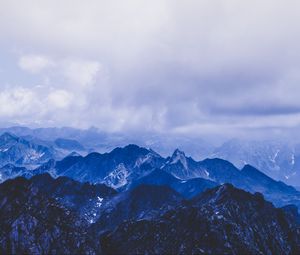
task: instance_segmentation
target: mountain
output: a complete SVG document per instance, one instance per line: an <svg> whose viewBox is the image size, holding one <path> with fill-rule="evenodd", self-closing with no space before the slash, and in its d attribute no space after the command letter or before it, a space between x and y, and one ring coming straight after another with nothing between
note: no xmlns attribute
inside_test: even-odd
<svg viewBox="0 0 300 255"><path fill-rule="evenodd" d="M79 181L95 183L103 183L110 187L122 190L142 184L165 185L175 190L185 197L189 198L208 188L212 188L218 184L231 183L237 187L253 193L260 192L264 194L268 200L272 201L277 206L281 206L293 203L300 207L300 192L294 188L279 181L274 180L255 168L247 165L241 170L237 168L231 163L222 159L207 159L200 161L196 161L189 157L179 150L175 150L172 156L165 159L153 151L134 145L129 145L123 148L117 148L109 153L100 154L98 153L91 153L84 157L79 155L69 156L60 161L55 162L51 160L45 164L31 172L33 174L39 174L47 172L54 176L67 176Z"/></svg>
<svg viewBox="0 0 300 255"><path fill-rule="evenodd" d="M86 224L78 218L75 213L45 194L35 187L31 185L31 182L21 177L19 177L13 180L9 180L0 185L0 220L1 224L0 233L0 254L77 254L88 253L93 254L99 249L93 239L86 234Z"/></svg>
<svg viewBox="0 0 300 255"><path fill-rule="evenodd" d="M247 165L241 170L241 174L245 177L244 181L245 185L241 185L238 187L254 192L259 192L263 193L266 198L271 201L277 206L283 206L289 204L296 204L300 209L300 192L293 187L286 184L280 181L276 181L266 175L257 169L249 165ZM246 186L250 187L248 190Z"/></svg>
<svg viewBox="0 0 300 255"><path fill-rule="evenodd" d="M209 189L188 200L183 199L181 195L169 187L160 185L149 185L141 184L126 191L118 192L101 184L95 185L79 182L66 177L53 178L48 174L41 174L28 179L20 177L0 183L0 254L176 254L180 253L191 254L300 254L300 218L296 206L290 205L280 208L275 208L271 203L266 201L261 193L252 194L236 188L230 184L226 184ZM152 176L161 176L158 182L179 180L158 168ZM249 168L242 170L249 175L262 178L264 183L270 181L261 173Z"/></svg>
<svg viewBox="0 0 300 255"><path fill-rule="evenodd" d="M283 181L293 185L298 185L300 178L300 145L298 144L288 143L280 141L269 140L265 141L261 141L236 139L233 139L226 142L222 145L214 150L213 154L209 157L215 157L224 159L229 161L236 165L239 169L248 164L262 170L266 174L274 179Z"/></svg>
<svg viewBox="0 0 300 255"><path fill-rule="evenodd" d="M12 164L8 164L0 168L0 182L2 182L8 179L12 179L21 176L29 178L33 175L24 167L17 167Z"/></svg>
<svg viewBox="0 0 300 255"><path fill-rule="evenodd" d="M56 152L51 148L39 144L33 143L24 139L9 133L5 133L0 136L0 166L3 166L7 164L13 164L21 166L27 166L32 167L43 163L47 161L52 158L56 158Z"/></svg>
<svg viewBox="0 0 300 255"><path fill-rule="evenodd" d="M255 192L259 192L263 193L266 198L271 201L277 206L281 206L293 203L300 207L300 192L291 186L287 185L283 182L277 181L269 177L257 169L247 164L242 170L237 169L234 165L227 161L220 159L207 159L198 163L199 165L209 173L210 179L220 184L225 183L230 183L237 187L253 193Z"/></svg>
<svg viewBox="0 0 300 255"><path fill-rule="evenodd" d="M87 130L83 130L65 127L61 128L42 128L32 129L25 127L15 126L17 127L1 128L0 133L8 132L16 135L34 143L41 144L47 147L49 143L58 150L65 151L61 147L68 148L68 152L65 156L72 151L78 151L80 149L85 148L84 152L96 152L103 153L108 152L117 147L123 147L129 144L137 144L142 147L152 148L165 158L171 154L174 148L178 148L190 155L196 160L202 160L206 158L220 158L231 162L240 169L249 164L259 169L269 176L276 180L280 180L294 186L298 186L300 179L300 145L295 142L291 142L272 140L259 141L255 140L237 139L232 139L222 144L217 146L200 138L194 138L169 134L160 135L147 133L138 135L134 134L107 133L102 132L95 128L91 128ZM58 146L54 143L58 139ZM211 137L209 141L215 141Z"/></svg>
<svg viewBox="0 0 300 255"><path fill-rule="evenodd" d="M54 141L54 142L57 147L61 149L63 149L69 151L85 151L85 149L78 141L70 139L58 138Z"/></svg>
<svg viewBox="0 0 300 255"><path fill-rule="evenodd" d="M115 190L106 186L102 184L92 185L88 183L81 183L67 177L59 177L56 179L52 178L49 174L40 174L42 175L37 175L28 180L30 187L39 190L49 197L54 199L66 208L67 208L77 213L81 218L85 220L89 223L94 223L99 216L99 209L102 205L104 203L112 197L118 193Z"/></svg>
<svg viewBox="0 0 300 255"><path fill-rule="evenodd" d="M171 157L168 157L165 164L161 167L163 170L169 173L180 179L186 179L198 177L204 177L202 178L208 177L206 172L200 171L197 162L195 161L190 157L186 157L185 153L181 151L178 149L176 149Z"/></svg>
<svg viewBox="0 0 300 255"><path fill-rule="evenodd" d="M57 161L51 159L45 163L33 170L9 164L0 168L1 180L18 176L22 176L28 178L37 174L48 173L55 177L62 176L66 176L81 182L101 183L118 190L125 190L139 183L144 184L165 185L175 190L186 198L190 198L207 189L223 183L231 183L237 187L253 193L260 192L264 194L267 199L271 201L277 206L283 206L292 203L300 207L300 192L282 182L274 180L255 168L247 164L241 171L231 163L225 160L216 158L199 161L195 161L191 157L187 157L183 151L175 150L171 157L165 159L151 149L147 149L136 145L128 145L122 148L117 148L108 153L101 154L95 152L83 157L76 153ZM15 139L19 140L13 136L6 134L6 144L10 142L10 146L17 146L11 140Z"/></svg>
<svg viewBox="0 0 300 255"><path fill-rule="evenodd" d="M7 132L15 134L21 137L28 136L38 139L52 142L59 138L74 140L78 141L80 144L90 152L96 152L103 153L108 152L117 147L123 147L129 144L137 144L142 147L151 148L165 157L169 155L173 152L174 148L179 148L198 160L208 157L213 151L215 147L210 143L198 137L190 137L171 134L156 134L143 132L142 134L130 133L121 133L103 132L94 127L84 130L69 127L55 128L40 128L32 129L27 127L17 126L5 128L0 128L0 133Z"/></svg>
<svg viewBox="0 0 300 255"><path fill-rule="evenodd" d="M239 169L238 169L231 163L225 160L220 159L216 158L212 159L206 159L202 161L195 161L190 157L186 157L186 155L182 152L176 149L171 157L167 158L166 163L160 168L163 170L182 180L187 180L193 178L202 178L211 180L218 183L222 183L235 181L235 182L239 181L242 177Z"/></svg>
<svg viewBox="0 0 300 255"><path fill-rule="evenodd" d="M130 220L149 219L178 205L183 200L180 195L168 187L143 185L119 194L115 191L101 184L95 185L75 181L67 177L52 178L49 174L41 174L28 179L21 177L6 181L0 185L0 220L1 224L0 237L0 254L23 253L30 254L34 253L73 254L90 254L101 253L101 248L96 240L96 236L117 226L124 221Z"/></svg>
<svg viewBox="0 0 300 255"><path fill-rule="evenodd" d="M98 235L108 230L112 230L120 224L125 221L139 220L146 219L150 219L167 211L179 204L183 199L177 192L165 186L145 185L141 185L131 190L119 194L115 196L110 200L107 200L101 207L99 211L100 216L96 223L92 227L94 232Z"/></svg>
<svg viewBox="0 0 300 255"><path fill-rule="evenodd" d="M151 171L156 168L160 167L164 161L162 157L153 151L134 145L129 145L123 148L117 148L109 153L99 154L101 153L91 153L84 157L80 156L69 156L62 160L55 163L54 165L49 162L40 167L37 171L52 171L58 176L67 176L79 181L95 183L103 183L114 188L120 188L128 184L134 179Z"/></svg>
<svg viewBox="0 0 300 255"><path fill-rule="evenodd" d="M146 219L138 221L128 221L118 226L115 230L105 234L101 238L101 245L105 254L296 254L300 253L299 224L293 219L300 216L294 211L275 208L271 203L265 201L262 195L258 193L254 195L235 188L231 185L226 184L205 192L194 199L179 206L153 219Z"/></svg>
<svg viewBox="0 0 300 255"><path fill-rule="evenodd" d="M195 161L191 158L186 157L183 152L176 150L173 154L171 158L167 159L167 163L164 164L161 169L175 176L179 176L186 181L196 177L206 179L219 184L230 183L237 187L253 193L256 192L260 192L264 194L268 200L272 201L277 206L281 206L292 203L300 207L300 192L291 186L279 181L276 181L250 165L246 165L241 171L231 163L226 160L220 159L219 158L207 159L200 161Z"/></svg>
<svg viewBox="0 0 300 255"><path fill-rule="evenodd" d="M176 135L168 134L159 135L155 134L146 134L140 136L138 141L131 141L136 143L144 147L149 147L156 151L161 155L165 157L169 156L174 150L174 148L178 148L178 150L183 151L197 160L201 160L207 158L214 151L215 147L212 143L198 137L193 137L181 136L177 134Z"/></svg>
<svg viewBox="0 0 300 255"><path fill-rule="evenodd" d="M131 189L134 187L141 185L153 185L166 186L171 188L176 191L180 194L185 198L191 198L199 194L207 189L212 188L219 185L212 181L206 179L200 178L195 178L187 180L181 180L168 173L161 169L156 169L147 175L140 178L132 182L132 184L128 187Z"/></svg>

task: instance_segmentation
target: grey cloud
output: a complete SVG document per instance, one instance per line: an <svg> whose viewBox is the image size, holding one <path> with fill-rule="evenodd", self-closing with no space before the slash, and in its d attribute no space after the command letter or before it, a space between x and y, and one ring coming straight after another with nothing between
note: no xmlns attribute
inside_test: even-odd
<svg viewBox="0 0 300 255"><path fill-rule="evenodd" d="M242 1L234 0L224 1L212 0L198 1L194 0L180 1L163 0L145 1L136 0L102 1L91 0L85 1L11 1L1 1L0 16L0 52L3 57L0 61L1 77L1 88L10 96L15 89L26 89L27 95L36 97L33 104L42 106L42 113L37 113L34 106L27 106L26 114L14 114L12 107L8 115L0 114L0 121L28 123L37 121L42 125L67 125L84 127L97 126L107 131L144 131L200 133L243 132L256 131L275 126L284 129L297 127L299 121L300 63L300 31L298 11L300 4L294 1ZM2 103L10 99L2 93ZM39 58L31 59L27 56L44 56ZM49 98L46 105L41 98ZM42 86L44 90L37 90L36 86ZM62 98L66 98L66 104L62 103Z"/></svg>

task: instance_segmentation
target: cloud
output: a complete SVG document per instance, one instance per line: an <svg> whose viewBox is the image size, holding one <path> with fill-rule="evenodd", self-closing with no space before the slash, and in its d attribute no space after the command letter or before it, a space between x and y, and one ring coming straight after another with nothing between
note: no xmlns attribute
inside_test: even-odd
<svg viewBox="0 0 300 255"><path fill-rule="evenodd" d="M0 117L4 117L21 116L25 114L25 115L31 113L33 109L35 100L35 95L31 90L18 87L20 88L15 88L8 90L4 90L0 92Z"/></svg>
<svg viewBox="0 0 300 255"><path fill-rule="evenodd" d="M40 72L46 68L52 66L53 64L51 60L44 56L38 55L23 55L25 56L21 56L18 63L20 68L31 73L35 74Z"/></svg>
<svg viewBox="0 0 300 255"><path fill-rule="evenodd" d="M64 90L57 90L50 92L47 97L47 98L49 105L50 105L56 108L61 109L68 107L71 103L72 99L73 99L71 94Z"/></svg>
<svg viewBox="0 0 300 255"><path fill-rule="evenodd" d="M295 1L245 1L231 0L227 1L209 0L200 1L192 0L182 1L160 0L147 1L133 0L102 1L90 0L84 1L19 1L11 0L2 4L0 11L0 52L2 57L0 68L5 65L5 71L1 78L5 84L12 84L12 88L22 88L25 99L32 93L32 102L24 103L19 115L30 124L31 119L30 112L45 125L51 120L58 125L98 126L107 131L115 130L127 132L134 130L152 130L162 132L196 133L200 130L205 133L235 132L239 130L246 133L252 128L256 130L274 126L279 128L296 127L300 124L299 110L300 76L300 50L299 3ZM25 101L22 96L17 100L13 99L14 89L10 88L2 92L3 101ZM17 110L5 108L1 115L14 116ZM42 107L42 114L35 113L36 104ZM41 85L43 89L36 90L36 85ZM22 71L16 68L16 61Z"/></svg>
<svg viewBox="0 0 300 255"><path fill-rule="evenodd" d="M78 84L84 88L92 85L95 83L97 74L102 68L101 64L100 63L96 61L78 60L64 60L61 65L63 74L68 80L72 83Z"/></svg>

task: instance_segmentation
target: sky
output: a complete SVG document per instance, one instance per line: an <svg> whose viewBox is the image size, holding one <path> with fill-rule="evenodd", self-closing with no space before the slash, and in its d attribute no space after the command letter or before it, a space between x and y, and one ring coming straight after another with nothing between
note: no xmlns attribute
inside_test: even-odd
<svg viewBox="0 0 300 255"><path fill-rule="evenodd" d="M300 20L299 16L300 2L293 0L244 0L151 0L89 0L81 1L53 0L33 1L0 0L0 123L4 125L17 124L35 127L66 126L82 128L97 127L101 130L109 132L147 132L170 133L197 136L213 135L236 136L286 136L297 135L300 127Z"/></svg>

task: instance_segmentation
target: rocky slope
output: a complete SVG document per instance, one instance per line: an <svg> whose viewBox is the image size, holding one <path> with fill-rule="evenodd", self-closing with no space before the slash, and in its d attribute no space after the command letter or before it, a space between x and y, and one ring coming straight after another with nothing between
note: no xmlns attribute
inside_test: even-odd
<svg viewBox="0 0 300 255"><path fill-rule="evenodd" d="M54 149L46 146L29 141L9 133L5 133L0 136L0 166L3 166L7 164L13 164L21 166L27 165L28 166L35 166L43 163L47 161L52 158L56 158L56 153Z"/></svg>
<svg viewBox="0 0 300 255"><path fill-rule="evenodd" d="M24 178L19 177L16 179L7 181L0 185L0 220L1 224L0 233L0 254L77 254L81 253L92 254L98 250L97 245L86 233L87 226L75 213L42 192Z"/></svg>
<svg viewBox="0 0 300 255"><path fill-rule="evenodd" d="M118 228L102 237L101 240L102 249L107 254L297 254L300 252L299 239L299 226L297 222L291 219L300 215L292 216L281 209L277 209L270 203L265 201L262 195L258 193L253 195L244 191L236 189L232 185L226 184L206 192L194 199L179 206L175 209L169 211L161 216L151 220L131 221L121 224Z"/></svg>
<svg viewBox="0 0 300 255"><path fill-rule="evenodd" d="M264 199L263 195L259 193L252 194L236 188L230 184L225 184L205 191L192 199L186 200L178 193L167 186L142 184L125 191L119 193L103 185L93 185L86 183L81 183L65 177L54 179L49 174L42 174L29 179L20 177L0 183L0 254L7 254L300 254L300 218L297 208L291 205L278 209ZM90 216L95 216L90 222ZM92 215L85 214L89 211Z"/></svg>

